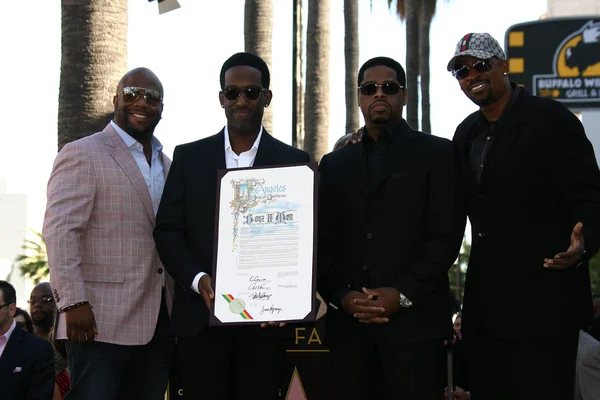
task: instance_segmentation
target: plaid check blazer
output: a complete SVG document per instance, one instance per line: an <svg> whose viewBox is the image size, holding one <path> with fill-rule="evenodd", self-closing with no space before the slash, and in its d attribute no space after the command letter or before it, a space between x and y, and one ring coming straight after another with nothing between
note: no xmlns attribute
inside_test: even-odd
<svg viewBox="0 0 600 400"><path fill-rule="evenodd" d="M152 201L145 181L130 151L118 134L109 124L103 131L68 144L58 154L48 183L47 202L43 233L47 248L51 287L59 309L82 301L89 301L93 309L98 332L97 341L122 345L142 345L151 341L156 325L160 307L164 269L159 259L152 235L155 223ZM57 339L67 338L64 314L58 313ZM173 280L167 275L165 279L167 304L170 312L172 302ZM161 153L166 178L171 161Z"/></svg>

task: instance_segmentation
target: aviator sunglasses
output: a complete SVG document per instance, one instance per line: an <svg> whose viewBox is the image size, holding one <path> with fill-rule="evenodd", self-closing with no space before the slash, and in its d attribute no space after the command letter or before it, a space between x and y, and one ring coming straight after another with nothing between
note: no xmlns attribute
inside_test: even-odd
<svg viewBox="0 0 600 400"><path fill-rule="evenodd" d="M489 60L479 60L474 62L471 66L467 65L463 65L456 68L452 70L452 74L457 80L461 80L467 77L471 68L472 68L479 73L488 73L497 62L498 61L494 61L487 59Z"/></svg>
<svg viewBox="0 0 600 400"><path fill-rule="evenodd" d="M265 92L267 90L257 87L250 87L243 89L233 87L229 87L222 91L226 99L230 101L236 101L243 91L243 93L247 100L254 101L258 99L264 91Z"/></svg>
<svg viewBox="0 0 600 400"><path fill-rule="evenodd" d="M395 95L399 93L400 89L403 89L404 87L395 82L386 82L382 84L372 83L366 83L358 87L362 95L369 96L375 95L379 86L382 90L383 94L388 95Z"/></svg>
<svg viewBox="0 0 600 400"><path fill-rule="evenodd" d="M162 102L162 97L159 91L152 89L136 87L125 87L121 92L117 93L117 96L122 95L123 100L127 103L132 103L136 101L141 95L148 105L154 107L158 106Z"/></svg>

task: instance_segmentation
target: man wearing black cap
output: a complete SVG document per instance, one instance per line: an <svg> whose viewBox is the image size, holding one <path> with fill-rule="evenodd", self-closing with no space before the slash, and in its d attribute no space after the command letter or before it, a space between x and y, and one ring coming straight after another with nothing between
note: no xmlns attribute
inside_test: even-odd
<svg viewBox="0 0 600 400"><path fill-rule="evenodd" d="M600 247L600 175L592 147L578 118L559 102L533 96L508 78L508 62L498 42L487 33L470 33L461 38L447 68L457 79L461 89L480 109L466 118L458 127L453 140L462 180L462 198L460 213L468 215L472 226L472 246L465 291L462 329L467 355L469 389L474 399L569 399L573 397L578 330L588 325L591 314L590 282L587 261ZM516 329L506 331L504 318L508 312Z"/></svg>

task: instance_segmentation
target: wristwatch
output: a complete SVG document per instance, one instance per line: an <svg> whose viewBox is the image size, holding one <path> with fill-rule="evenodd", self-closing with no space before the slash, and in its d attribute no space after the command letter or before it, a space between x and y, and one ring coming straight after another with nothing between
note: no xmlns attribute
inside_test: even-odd
<svg viewBox="0 0 600 400"><path fill-rule="evenodd" d="M580 257L578 261L574 266L576 268L580 267L584 262L584 258L586 255L586 251L584 248L584 250Z"/></svg>
<svg viewBox="0 0 600 400"><path fill-rule="evenodd" d="M400 306L403 308L407 308L412 306L414 304L408 298L401 293L400 294Z"/></svg>

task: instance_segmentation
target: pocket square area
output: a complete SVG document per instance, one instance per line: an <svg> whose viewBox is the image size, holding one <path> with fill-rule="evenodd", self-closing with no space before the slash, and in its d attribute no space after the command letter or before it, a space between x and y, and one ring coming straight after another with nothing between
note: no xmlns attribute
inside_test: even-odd
<svg viewBox="0 0 600 400"><path fill-rule="evenodd" d="M13 372L14 373L18 373L22 371L21 367L16 366Z"/></svg>

